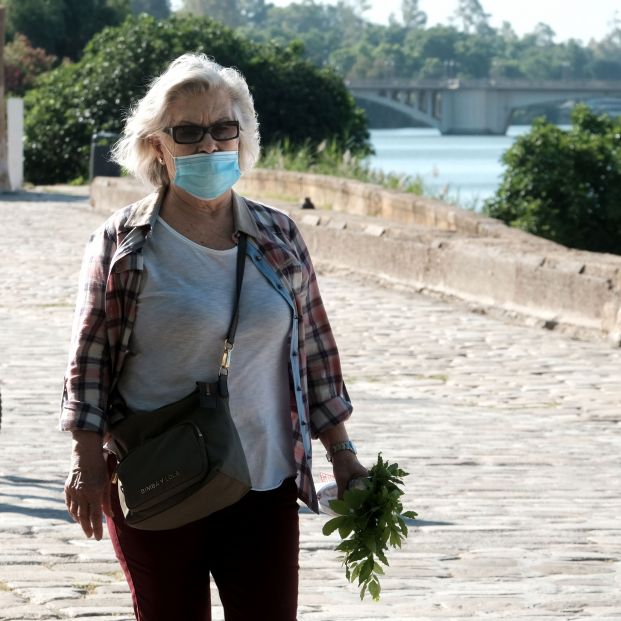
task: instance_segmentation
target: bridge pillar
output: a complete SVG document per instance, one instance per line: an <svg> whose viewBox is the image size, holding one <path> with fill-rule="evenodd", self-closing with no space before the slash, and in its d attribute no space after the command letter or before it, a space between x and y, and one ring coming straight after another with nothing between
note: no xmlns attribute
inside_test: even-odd
<svg viewBox="0 0 621 621"><path fill-rule="evenodd" d="M463 89L465 88L444 90L442 94L442 109L440 119L440 130L442 134L481 135L502 135L506 133L511 113L511 109L506 93L495 89L475 88Z"/></svg>
<svg viewBox="0 0 621 621"><path fill-rule="evenodd" d="M429 109L428 102L428 98L429 92L425 90L418 91L418 106L417 104L418 109L425 113L427 113Z"/></svg>
<svg viewBox="0 0 621 621"><path fill-rule="evenodd" d="M443 95L441 91L432 91L431 94L431 115L435 118L441 120L442 116L442 111Z"/></svg>

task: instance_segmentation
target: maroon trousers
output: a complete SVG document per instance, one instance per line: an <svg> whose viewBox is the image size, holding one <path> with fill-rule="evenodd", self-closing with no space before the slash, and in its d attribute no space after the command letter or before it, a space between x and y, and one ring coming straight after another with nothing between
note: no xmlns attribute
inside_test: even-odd
<svg viewBox="0 0 621 621"><path fill-rule="evenodd" d="M112 485L112 506L116 517L107 520L111 540L131 591L137 621L211 621L209 575L213 576L224 608L226 621L295 621L297 608L299 539L297 488L294 479L287 479L278 489L261 492L251 491L237 503L198 521L176 529L161 531L145 531L132 528L125 523L119 503L117 485Z"/></svg>

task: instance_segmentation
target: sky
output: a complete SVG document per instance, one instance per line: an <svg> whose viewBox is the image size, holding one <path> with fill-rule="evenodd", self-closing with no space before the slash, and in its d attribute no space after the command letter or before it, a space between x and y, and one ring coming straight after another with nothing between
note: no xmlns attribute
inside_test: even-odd
<svg viewBox="0 0 621 621"><path fill-rule="evenodd" d="M621 20L621 0L480 0L483 9L490 14L490 24L494 27L500 27L503 21L509 21L519 36L533 31L537 23L543 22L552 27L556 34L555 42L575 38L586 44L592 39L601 40L611 29L611 23L616 14ZM419 8L428 14L428 26L440 23L447 23L449 18L457 9L458 0L419 0ZM368 20L380 23L387 23L391 13L401 19L401 0L371 0L371 9L364 15ZM269 0L273 5L282 6L290 4L292 0ZM335 4L337 0L324 0L325 3Z"/></svg>

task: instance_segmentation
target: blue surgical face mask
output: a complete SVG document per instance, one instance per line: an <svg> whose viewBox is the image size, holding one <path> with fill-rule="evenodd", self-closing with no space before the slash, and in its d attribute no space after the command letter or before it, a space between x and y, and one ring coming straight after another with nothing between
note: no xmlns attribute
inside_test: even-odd
<svg viewBox="0 0 621 621"><path fill-rule="evenodd" d="M174 184L195 197L204 200L214 199L226 192L237 182L241 175L238 160L238 151L217 151L209 154L203 153L186 156L174 156L175 171Z"/></svg>

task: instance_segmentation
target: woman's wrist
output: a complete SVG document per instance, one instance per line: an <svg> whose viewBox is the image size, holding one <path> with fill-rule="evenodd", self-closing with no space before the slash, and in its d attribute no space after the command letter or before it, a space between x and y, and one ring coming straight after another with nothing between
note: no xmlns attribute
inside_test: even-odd
<svg viewBox="0 0 621 621"><path fill-rule="evenodd" d="M327 452L326 454L327 460L331 462L335 459L339 458L340 454L347 454L355 456L357 453L356 447L352 441L348 439L330 444L327 448Z"/></svg>
<svg viewBox="0 0 621 621"><path fill-rule="evenodd" d="M98 432L83 430L72 430L73 448L74 451L97 451L103 449L103 438Z"/></svg>
<svg viewBox="0 0 621 621"><path fill-rule="evenodd" d="M349 440L348 434L344 424L344 422L323 431L319 434L319 439L328 451L332 445L340 442L344 442Z"/></svg>

